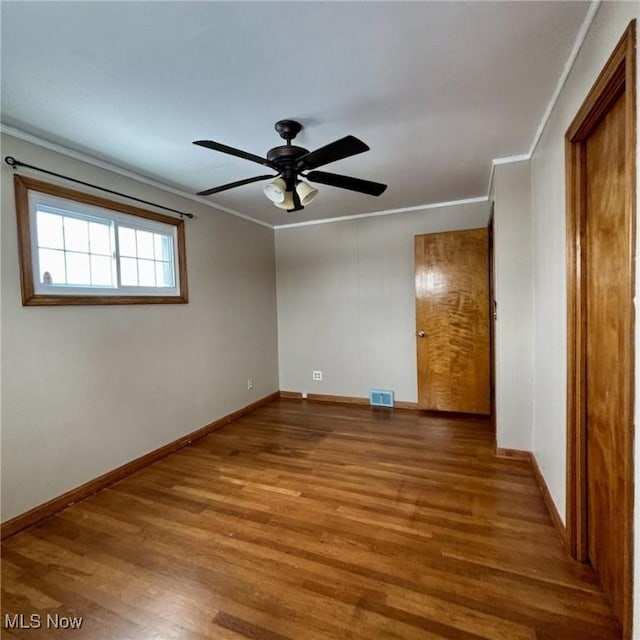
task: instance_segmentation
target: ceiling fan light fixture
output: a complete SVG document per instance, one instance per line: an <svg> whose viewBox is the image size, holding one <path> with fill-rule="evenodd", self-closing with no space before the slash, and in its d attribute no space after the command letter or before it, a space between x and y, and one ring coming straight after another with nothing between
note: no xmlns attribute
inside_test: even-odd
<svg viewBox="0 0 640 640"><path fill-rule="evenodd" d="M281 209L288 210L294 209L295 206L293 200L293 196L291 191L285 191L283 195L283 200L280 202L274 202L275 206Z"/></svg>
<svg viewBox="0 0 640 640"><path fill-rule="evenodd" d="M311 203L315 199L318 194L318 189L312 186L308 183L304 181L299 181L296 186L296 190L299 197L302 205L305 206Z"/></svg>
<svg viewBox="0 0 640 640"><path fill-rule="evenodd" d="M286 184L283 178L277 178L264 186L263 190L267 198L273 202L277 206L281 205L286 199Z"/></svg>

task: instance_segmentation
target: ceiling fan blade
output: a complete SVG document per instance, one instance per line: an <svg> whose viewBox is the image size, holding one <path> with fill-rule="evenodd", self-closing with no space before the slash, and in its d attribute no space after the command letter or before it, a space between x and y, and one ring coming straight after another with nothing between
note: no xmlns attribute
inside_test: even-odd
<svg viewBox="0 0 640 640"><path fill-rule="evenodd" d="M309 181L354 191L374 196L379 196L387 189L387 185L371 181L320 171L312 171L305 176Z"/></svg>
<svg viewBox="0 0 640 640"><path fill-rule="evenodd" d="M199 140L193 142L193 144L207 148L251 161L276 169L275 165L267 159L223 144L208 140Z"/></svg>
<svg viewBox="0 0 640 640"><path fill-rule="evenodd" d="M277 177L276 175L263 175L255 177L246 179L230 183L202 191L197 193L196 195L201 196L205 196L209 195L230 189L248 184L259 181Z"/></svg>
<svg viewBox="0 0 640 640"><path fill-rule="evenodd" d="M370 150L368 146L356 137L349 135L313 151L299 158L296 164L296 170L309 170L342 159Z"/></svg>

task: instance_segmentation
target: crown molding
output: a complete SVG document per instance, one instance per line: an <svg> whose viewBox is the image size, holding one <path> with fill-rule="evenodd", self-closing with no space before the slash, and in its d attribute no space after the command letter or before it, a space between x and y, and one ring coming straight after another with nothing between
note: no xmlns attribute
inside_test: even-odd
<svg viewBox="0 0 640 640"><path fill-rule="evenodd" d="M73 150L13 127L0 123L0 133L24 141L65 156L108 171L167 192L193 201L218 211L223 212L270 229L274 228L269 224L232 209L215 204L203 198L182 190L169 186L113 164Z"/></svg>
<svg viewBox="0 0 640 640"><path fill-rule="evenodd" d="M535 133L528 153L493 159L490 174L487 192L487 197L491 197L496 166L530 160L533 156L539 142L572 69L600 5L602 0L592 0L586 15L581 25L568 58L551 97L544 112L539 125Z"/></svg>
<svg viewBox="0 0 640 640"><path fill-rule="evenodd" d="M204 205L215 210L223 212L273 230L298 226L304 226L372 217L471 203L487 201L486 196L468 199L420 205L415 206L333 218L281 225L272 225L232 209L215 204L203 198L140 175L136 173L113 164L73 150L13 127L0 123L0 133L10 136L71 158L134 180Z"/></svg>
<svg viewBox="0 0 640 640"><path fill-rule="evenodd" d="M307 221L280 225L276 225L272 228L279 230L297 227L310 226L322 224L349 221L358 219L376 217L402 213L406 213L458 205L470 204L489 201L486 195L477 197L459 200L434 203L380 211L368 213Z"/></svg>
<svg viewBox="0 0 640 640"><path fill-rule="evenodd" d="M556 86L532 141L528 154L530 159L533 155L539 142L570 73L574 65L578 55L601 3L601 0L592 0L586 15L579 30L572 48Z"/></svg>
<svg viewBox="0 0 640 640"><path fill-rule="evenodd" d="M492 167L498 165L515 163L530 160L532 156L528 153L524 154L502 157L496 158L492 160Z"/></svg>
<svg viewBox="0 0 640 640"><path fill-rule="evenodd" d="M501 165L527 161L531 159L531 154L521 154L519 155L508 156L493 159L491 167L487 192L487 198L491 198L491 193L492 191L495 173L495 168L497 165Z"/></svg>

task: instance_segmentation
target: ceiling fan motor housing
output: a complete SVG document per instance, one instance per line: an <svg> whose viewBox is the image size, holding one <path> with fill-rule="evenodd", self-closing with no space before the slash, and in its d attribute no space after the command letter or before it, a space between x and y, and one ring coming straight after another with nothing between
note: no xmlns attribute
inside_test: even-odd
<svg viewBox="0 0 640 640"><path fill-rule="evenodd" d="M267 159L275 165L280 173L286 181L288 190L290 190L294 187L297 173L295 167L297 160L308 153L308 149L288 144L276 147L269 150L267 154Z"/></svg>
<svg viewBox="0 0 640 640"><path fill-rule="evenodd" d="M294 165L297 159L308 153L308 150L301 147L290 145L285 145L271 148L267 154L267 159L279 166L285 166L288 164Z"/></svg>

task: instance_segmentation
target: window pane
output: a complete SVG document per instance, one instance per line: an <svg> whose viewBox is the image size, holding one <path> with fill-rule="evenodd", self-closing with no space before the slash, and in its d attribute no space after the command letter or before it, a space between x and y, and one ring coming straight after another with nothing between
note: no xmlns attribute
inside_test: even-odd
<svg viewBox="0 0 640 640"><path fill-rule="evenodd" d="M89 252L89 247L88 222L84 220L81 220L68 217L64 217L64 227L65 249L74 251Z"/></svg>
<svg viewBox="0 0 640 640"><path fill-rule="evenodd" d="M134 257L137 255L136 250L136 240L135 236L136 234L135 230L122 226L118 226L119 251L121 256L129 256Z"/></svg>
<svg viewBox="0 0 640 640"><path fill-rule="evenodd" d="M112 253L110 231L110 225L91 222L89 223L90 245L90 251L94 254L101 254L111 256Z"/></svg>
<svg viewBox="0 0 640 640"><path fill-rule="evenodd" d="M138 286L137 264L137 260L134 258L121 258L120 260L121 282L123 286Z"/></svg>
<svg viewBox="0 0 640 640"><path fill-rule="evenodd" d="M113 286L112 263L112 257L91 255L91 282L93 285L106 286Z"/></svg>
<svg viewBox="0 0 640 640"><path fill-rule="evenodd" d="M156 283L155 282L155 275L154 262L150 260L138 260L139 286L145 286L154 287Z"/></svg>
<svg viewBox="0 0 640 640"><path fill-rule="evenodd" d="M162 287L174 287L173 276L173 270L171 264L167 262L155 262L156 274L156 280L157 286Z"/></svg>
<svg viewBox="0 0 640 640"><path fill-rule="evenodd" d="M139 258L154 259L154 254L153 233L144 231L136 230L137 240L137 255Z"/></svg>
<svg viewBox="0 0 640 640"><path fill-rule="evenodd" d="M171 260L172 254L172 238L168 236L158 234L154 234L155 258L157 260L167 261Z"/></svg>
<svg viewBox="0 0 640 640"><path fill-rule="evenodd" d="M39 283L66 284L64 252L59 250L39 249ZM50 274L47 276L44 274Z"/></svg>
<svg viewBox="0 0 640 640"><path fill-rule="evenodd" d="M66 252L67 284L78 285L90 285L90 263L88 254L76 253L70 253Z"/></svg>
<svg viewBox="0 0 640 640"><path fill-rule="evenodd" d="M21 272L32 275L33 287L24 289L34 297L23 300L25 304L47 304L88 303L103 304L133 302L139 296L147 296L150 301L186 302L186 296L181 296L177 270L184 259L178 240L183 241L184 233L182 222L143 212L138 216L104 200L99 207L93 199L57 186L50 187L21 177L22 185L19 206L29 213L18 220L20 236L31 239L30 265L21 257ZM64 296L73 296L77 298L65 301Z"/></svg>
<svg viewBox="0 0 640 640"><path fill-rule="evenodd" d="M63 249L64 245L62 225L62 218L61 216L38 210L37 213L37 224L38 246L45 247Z"/></svg>

